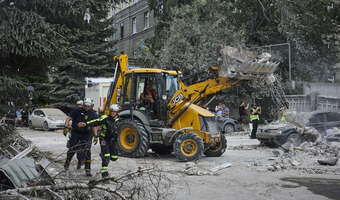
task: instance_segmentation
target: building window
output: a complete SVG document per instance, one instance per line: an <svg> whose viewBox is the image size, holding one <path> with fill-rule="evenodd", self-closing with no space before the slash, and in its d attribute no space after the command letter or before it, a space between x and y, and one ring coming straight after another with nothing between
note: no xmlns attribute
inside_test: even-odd
<svg viewBox="0 0 340 200"><path fill-rule="evenodd" d="M149 28L150 24L150 23L149 20L150 22L149 18L150 20L149 13L148 11L144 13L144 29L145 29Z"/></svg>
<svg viewBox="0 0 340 200"><path fill-rule="evenodd" d="M132 20L132 34L138 33L137 32L136 19L136 17L133 17Z"/></svg>
<svg viewBox="0 0 340 200"><path fill-rule="evenodd" d="M122 22L120 25L120 39L123 39L124 37L124 25Z"/></svg>

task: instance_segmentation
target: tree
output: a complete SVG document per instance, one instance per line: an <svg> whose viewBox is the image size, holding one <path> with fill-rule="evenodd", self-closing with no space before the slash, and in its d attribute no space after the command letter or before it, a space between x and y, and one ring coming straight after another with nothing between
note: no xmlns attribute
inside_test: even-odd
<svg viewBox="0 0 340 200"><path fill-rule="evenodd" d="M189 76L203 72L207 72L209 67L217 64L218 54L219 47L223 45L242 45L243 37L242 28L235 27L231 24L230 19L225 13L231 13L232 9L231 5L225 2L215 1L217 0L211 1L194 0L191 4L187 4L171 8L171 21L168 22L169 28L164 30L165 35L156 35L155 38L161 38L162 44L160 50L154 49L158 62L158 66L165 66L180 70ZM195 78L189 81L196 81ZM202 76L197 79L203 78Z"/></svg>
<svg viewBox="0 0 340 200"><path fill-rule="evenodd" d="M0 89L5 91L1 97L2 104L10 101L15 102L25 102L27 96L26 86L30 85L38 79L43 82L46 82L47 78L46 74L48 70L48 66L55 62L62 57L67 48L67 40L62 36L67 29L60 25L51 23L47 19L47 12L52 5L62 4L64 1L44 1L2 0L0 3L0 53L0 78L3 83ZM43 10L46 15L42 15Z"/></svg>
<svg viewBox="0 0 340 200"><path fill-rule="evenodd" d="M113 74L112 58L114 41L110 39L114 33L112 17L108 17L108 14L111 8L111 4L105 0L90 1L82 1L82 10L77 17L76 21L70 23L73 36L70 40L70 45L67 59L60 62L52 68L54 74L52 83L54 86L52 92L54 95L50 98L54 102L66 102L73 103L75 101L84 97L84 93L85 77L107 76L112 76Z"/></svg>
<svg viewBox="0 0 340 200"><path fill-rule="evenodd" d="M192 57L186 48L181 48L183 41L189 41L188 36L203 32L209 32L201 28L208 29L215 33L215 30L223 29L223 26L214 26L218 21L226 24L230 27L234 27L233 31L235 34L242 33L242 40L237 39L228 42L240 46L254 47L288 42L292 45L293 59L294 80L326 80L327 76L330 72L330 66L334 65L336 56L335 39L337 33L337 24L339 24L339 2L332 0L303 0L299 1L265 0L245 0L241 1L231 0L225 1L217 0L213 1L197 0L184 3L170 4L169 1L160 1L160 4L154 3L159 1L150 0L152 6L161 25L156 27L156 34L153 41L149 44L151 51L158 61L158 57L167 47L168 43L163 41L173 42L170 45L180 49L177 54L175 50L170 55L175 59L180 59L186 62L182 57ZM272 49L274 54L281 58L280 73L286 81L288 77L288 47L282 47L279 49ZM193 24L188 34L188 29L176 29L180 25L176 25L185 14L186 27L190 27L189 23ZM203 56L213 58L212 56L204 52L205 48L198 49L197 57ZM221 17L219 21L216 17L211 23L206 26L202 26L207 20L211 19L211 14ZM181 35L188 39L178 38L171 41L172 35ZM175 11L180 10L184 12L182 15ZM208 15L200 14L200 11L204 11ZM213 33L210 37L217 37ZM221 44L224 40L219 38ZM193 21L196 17L197 22ZM212 2L216 4L212 6ZM182 53L185 51L186 55ZM322 71L327 73L320 73Z"/></svg>
<svg viewBox="0 0 340 200"><path fill-rule="evenodd" d="M9 76L21 81L25 84L32 85L36 88L36 94L40 94L37 99L47 102L50 100L59 101L73 101L81 96L85 76L94 76L106 74L109 70L111 61L107 56L112 55L112 50L113 41L109 40L113 33L112 24L112 20L108 15L113 1L101 0L102 1L89 0L85 1L75 0L36 0L32 1L22 0L1 0L0 17L1 17L0 28L0 47L1 75ZM51 76L55 77L50 86L48 81ZM65 92L65 87L72 89ZM48 91L55 92L48 96ZM91 17L88 19L84 19L85 15ZM80 94L73 94L78 90Z"/></svg>

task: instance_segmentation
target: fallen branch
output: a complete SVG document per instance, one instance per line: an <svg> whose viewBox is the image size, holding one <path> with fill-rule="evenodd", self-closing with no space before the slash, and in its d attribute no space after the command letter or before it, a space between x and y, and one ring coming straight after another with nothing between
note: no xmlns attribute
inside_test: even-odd
<svg viewBox="0 0 340 200"><path fill-rule="evenodd" d="M112 193L118 196L123 200L127 200L127 199L123 194L116 190L113 190L107 187L97 186L93 187L96 189L103 190L107 192Z"/></svg>
<svg viewBox="0 0 340 200"><path fill-rule="evenodd" d="M3 195L11 195L16 194L14 195L23 194L28 194L32 192L41 191L47 191L55 196L60 199L63 200L63 198L56 193L55 192L55 191L59 191L64 190L62 191L77 189L89 190L93 189L97 189L105 191L116 195L122 199L123 200L127 200L127 199L123 194L116 190L113 190L107 187L98 186L98 184L103 183L108 181L112 181L116 183L118 183L124 179L127 178L134 176L140 176L144 173L146 172L150 172L154 169L152 168L145 168L147 169L138 168L138 170L137 171L128 173L121 176L117 178L115 177L110 177L97 180L92 180L87 183L78 183L66 185L53 185L41 186L37 186L22 188L13 189L0 192L0 196Z"/></svg>
<svg viewBox="0 0 340 200"><path fill-rule="evenodd" d="M144 169L140 168L139 167L137 171L128 173L121 176L117 178L118 177L109 177L97 180L90 180L88 184L89 185L93 187L98 184L101 183L109 181L112 181L118 183L123 179L126 178L136 175L141 176L143 173L148 172L148 173L154 170L154 168L146 168Z"/></svg>

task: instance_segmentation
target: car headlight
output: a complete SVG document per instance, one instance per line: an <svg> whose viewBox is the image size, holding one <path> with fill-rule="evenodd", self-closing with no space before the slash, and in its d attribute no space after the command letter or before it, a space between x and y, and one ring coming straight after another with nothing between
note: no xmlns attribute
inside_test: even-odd
<svg viewBox="0 0 340 200"><path fill-rule="evenodd" d="M52 121L56 120L55 119L51 117L48 117L46 118Z"/></svg>

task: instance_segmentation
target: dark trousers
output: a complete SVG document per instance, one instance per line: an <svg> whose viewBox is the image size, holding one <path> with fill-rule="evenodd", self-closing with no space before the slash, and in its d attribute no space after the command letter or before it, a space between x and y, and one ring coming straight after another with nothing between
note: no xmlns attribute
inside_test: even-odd
<svg viewBox="0 0 340 200"><path fill-rule="evenodd" d="M260 120L252 120L251 123L252 123L252 127L251 138L256 138L256 134L258 126L258 121Z"/></svg>
<svg viewBox="0 0 340 200"><path fill-rule="evenodd" d="M118 155L116 145L116 139L112 137L100 137L99 140L100 140L101 154L102 162L101 173L104 175L108 175L108 166L111 159L111 161L115 161L118 159Z"/></svg>
<svg viewBox="0 0 340 200"><path fill-rule="evenodd" d="M90 171L91 165L91 144L92 144L91 140L92 138L90 134L84 134L75 132L71 132L71 136L68 143L68 147L67 156L65 164L65 168L69 168L68 167L75 153L76 154L77 152L77 157L79 161L81 161L85 163L85 169L86 171Z"/></svg>

